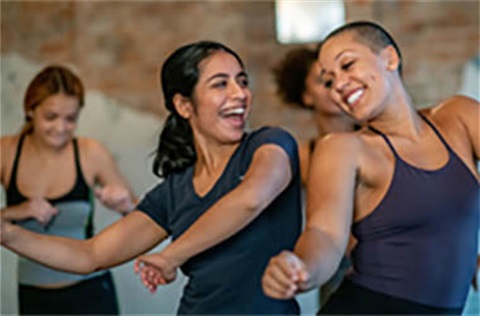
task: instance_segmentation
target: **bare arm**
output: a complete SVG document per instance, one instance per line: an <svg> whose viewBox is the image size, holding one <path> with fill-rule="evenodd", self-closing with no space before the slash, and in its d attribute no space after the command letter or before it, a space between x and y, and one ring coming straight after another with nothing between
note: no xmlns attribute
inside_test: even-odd
<svg viewBox="0 0 480 316"><path fill-rule="evenodd" d="M95 183L101 186L95 189L95 194L100 201L107 207L116 211L122 214L126 214L134 208L136 204L136 200L128 184L120 172L114 159L108 150L100 143L92 139L83 139L82 141L86 144L87 150L85 157L87 158L87 162L86 167L93 169Z"/></svg>
<svg viewBox="0 0 480 316"><path fill-rule="evenodd" d="M336 270L345 251L348 243L353 215L353 207L355 183L358 166L358 144L353 135L335 134L318 141L312 158L307 189L307 221L306 228L298 240L293 253L286 251L271 259L262 279L263 288L265 293L273 298L284 299L294 296L297 292L306 291L327 281Z"/></svg>
<svg viewBox="0 0 480 316"><path fill-rule="evenodd" d="M431 114L435 122L441 126L445 136L449 139L456 148L458 153L469 163L475 164L480 158L480 139L479 135L480 131L480 105L478 101L468 97L462 96L454 96L447 99L437 106L431 109ZM473 165L473 169L477 169Z"/></svg>
<svg viewBox="0 0 480 316"><path fill-rule="evenodd" d="M251 164L241 184L217 202L190 227L184 234L166 248L163 253L177 267L193 256L220 243L236 233L253 221L291 182L292 174L289 157L285 151L277 145L267 144L256 150Z"/></svg>
<svg viewBox="0 0 480 316"><path fill-rule="evenodd" d="M357 159L358 153L356 141L349 135L334 135L319 142L313 156L307 189L307 225L296 246L294 251L305 263L310 279L307 285L309 289L324 283L332 276L345 252L349 238L353 215L353 207L356 175L358 167Z"/></svg>
<svg viewBox="0 0 480 316"><path fill-rule="evenodd" d="M462 121L467 131L469 136L469 140L472 146L474 159L478 162L480 159L480 121L480 106L479 102L473 99L464 97L458 97L461 109L460 110Z"/></svg>
<svg viewBox="0 0 480 316"><path fill-rule="evenodd" d="M34 233L12 224L2 221L2 245L20 255L24 256L55 269L73 273L86 274L99 270L119 265L149 250L167 237L167 232L159 226L149 217L141 212L135 211L116 222L89 240L80 240L55 236L51 236Z"/></svg>
<svg viewBox="0 0 480 316"><path fill-rule="evenodd" d="M0 212L2 220L12 221L16 221L28 219L32 218L36 220L41 224L45 225L48 224L52 217L58 213L58 210L54 207L47 201L44 199L39 197L35 197L17 205L2 208Z"/></svg>

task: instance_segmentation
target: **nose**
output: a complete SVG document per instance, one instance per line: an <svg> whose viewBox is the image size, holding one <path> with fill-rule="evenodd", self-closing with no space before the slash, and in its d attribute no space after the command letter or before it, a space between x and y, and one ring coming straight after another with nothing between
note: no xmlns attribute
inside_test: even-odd
<svg viewBox="0 0 480 316"><path fill-rule="evenodd" d="M58 133L62 133L66 131L68 128L68 122L64 121L66 120L59 119L58 121L57 119L55 126L56 130Z"/></svg>
<svg viewBox="0 0 480 316"><path fill-rule="evenodd" d="M334 87L336 91L340 93L345 90L346 87L348 86L349 82L347 75L343 74L338 74L335 80L334 81Z"/></svg>
<svg viewBox="0 0 480 316"><path fill-rule="evenodd" d="M246 98L247 94L246 88L247 90L248 88L235 81L234 80L230 86L230 96L233 98L241 99L242 100Z"/></svg>

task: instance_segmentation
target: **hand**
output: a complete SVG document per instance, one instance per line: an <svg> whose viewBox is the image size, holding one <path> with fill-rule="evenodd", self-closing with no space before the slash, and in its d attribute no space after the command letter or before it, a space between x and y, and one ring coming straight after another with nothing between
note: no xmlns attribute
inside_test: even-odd
<svg viewBox="0 0 480 316"><path fill-rule="evenodd" d="M26 208L29 215L29 217L33 218L39 222L42 226L47 226L54 216L58 214L58 210L42 197L35 197L25 202L21 205Z"/></svg>
<svg viewBox="0 0 480 316"><path fill-rule="evenodd" d="M94 192L96 197L107 207L111 209L119 211L121 213L126 213L134 209L135 203L128 189L125 188L125 187L114 184L110 184L101 188L96 188Z"/></svg>
<svg viewBox="0 0 480 316"><path fill-rule="evenodd" d="M177 268L168 258L161 253L139 256L134 265L134 270L136 274L140 273L140 277L142 282L147 289L153 294L156 290L158 285L164 285L170 283L176 279L177 271L176 273Z"/></svg>
<svg viewBox="0 0 480 316"><path fill-rule="evenodd" d="M283 251L279 254L271 259L266 269L262 278L262 284L263 290L266 295L276 299L289 299L291 298L300 291L306 289L306 285L309 277L306 267L302 260L292 252L288 251Z"/></svg>
<svg viewBox="0 0 480 316"><path fill-rule="evenodd" d="M11 236L10 237L11 233L13 224L11 222L4 219L0 218L0 245L4 245L7 244Z"/></svg>

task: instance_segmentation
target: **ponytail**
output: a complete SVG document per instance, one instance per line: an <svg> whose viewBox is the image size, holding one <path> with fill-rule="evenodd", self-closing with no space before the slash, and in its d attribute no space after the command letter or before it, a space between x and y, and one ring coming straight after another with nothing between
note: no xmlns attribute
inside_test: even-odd
<svg viewBox="0 0 480 316"><path fill-rule="evenodd" d="M182 170L193 164L196 160L196 154L193 142L193 133L188 121L174 112L168 116L159 138L159 142L153 164L153 173L159 177L165 177L174 172Z"/></svg>

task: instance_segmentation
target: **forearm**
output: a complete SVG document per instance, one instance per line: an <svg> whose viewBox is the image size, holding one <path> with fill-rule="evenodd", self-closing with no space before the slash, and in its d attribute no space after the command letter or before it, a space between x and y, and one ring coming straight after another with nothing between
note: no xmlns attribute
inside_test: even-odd
<svg viewBox="0 0 480 316"><path fill-rule="evenodd" d="M292 178L289 159L284 150L275 145L268 144L263 146L255 154L252 162L241 184L224 196L206 212L181 236L174 242L167 247L163 253L177 266L199 253L216 245L237 233L255 219L288 185ZM285 172L278 172L278 170L285 170Z"/></svg>
<svg viewBox="0 0 480 316"><path fill-rule="evenodd" d="M317 287L327 282L337 269L343 254L338 247L335 246L331 238L320 229L307 227L297 242L294 251L297 256L301 258L307 269L309 277L308 283L304 291Z"/></svg>
<svg viewBox="0 0 480 316"><path fill-rule="evenodd" d="M164 250L164 255L171 259L178 267L190 258L220 243L235 234L246 226L260 214L262 208L249 200L247 192L232 192L218 202L195 222L186 232Z"/></svg>
<svg viewBox="0 0 480 316"><path fill-rule="evenodd" d="M83 274L87 274L94 271L95 267L88 253L88 241L84 241L61 237L43 235L34 233L12 224L6 223L2 226L2 245L16 253L55 269L73 273Z"/></svg>
<svg viewBox="0 0 480 316"><path fill-rule="evenodd" d="M32 217L32 216L26 207L22 207L22 203L18 205L12 206L0 209L0 215L2 220L13 221L24 220Z"/></svg>

